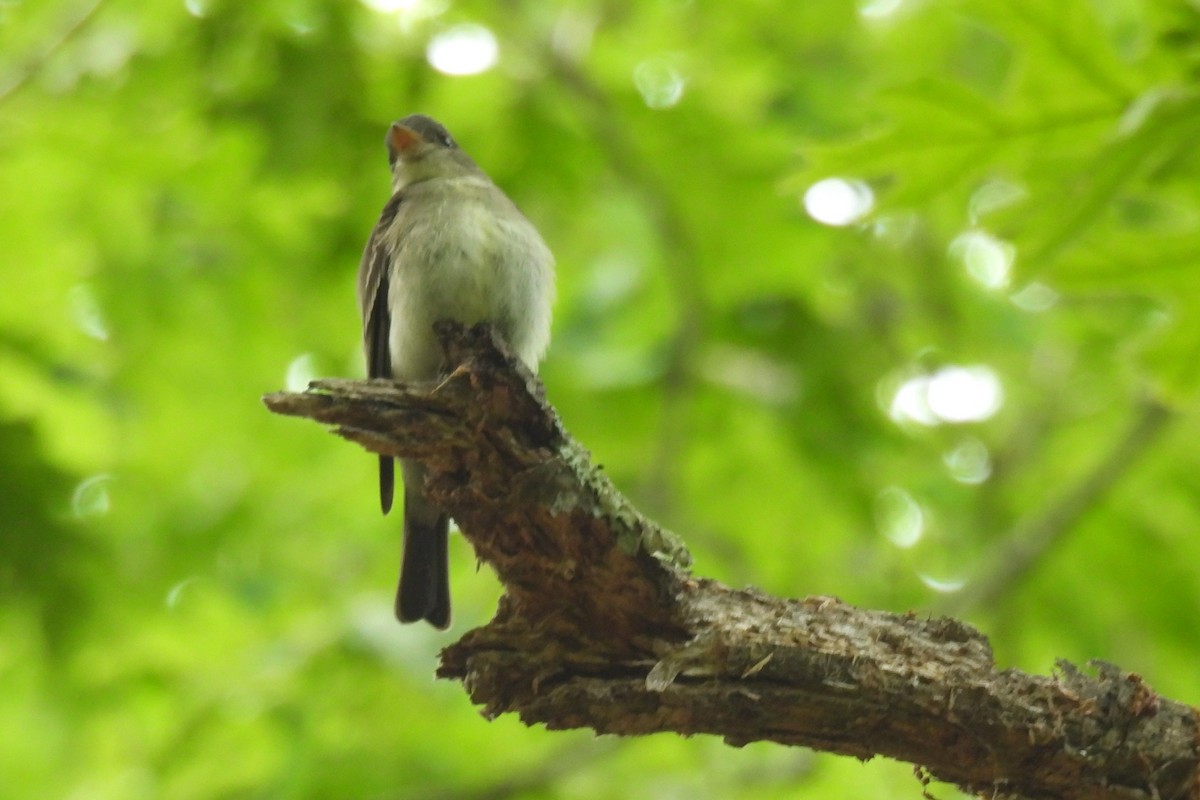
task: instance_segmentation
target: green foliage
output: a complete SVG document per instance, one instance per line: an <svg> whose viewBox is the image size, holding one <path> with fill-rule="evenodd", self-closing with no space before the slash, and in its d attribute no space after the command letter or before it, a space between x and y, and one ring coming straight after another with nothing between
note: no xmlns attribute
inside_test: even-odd
<svg viewBox="0 0 1200 800"><path fill-rule="evenodd" d="M458 687L433 681L438 647L491 615L499 589L458 538L453 543L456 626L447 636L390 621L399 521L377 517L371 459L311 426L267 415L257 396L315 376L361 374L353 283L359 252L389 189L381 138L388 120L418 110L438 116L538 225L560 259L555 339L542 375L569 428L637 504L684 537L700 573L786 595L831 594L875 608L949 609L1011 558L1008 546L1049 519L1049 535L1025 570L963 613L989 633L1003 664L1048 673L1055 658L1101 658L1140 672L1163 693L1195 705L1200 507L1194 410L1200 385L1200 12L1177 0L800 3L410 2L393 14L332 0L85 0L56 3L0 3L0 685L0 794L24 797L636 797L913 796L910 768L662 736L620 743L481 720ZM478 76L444 76L426 61L428 41L466 22L487 26L499 40L500 63ZM805 213L805 191L830 176L852 181L874 206L851 225L822 226ZM970 411L956 384L978 405L991 375L999 382L1000 406ZM1171 410L1166 425L1136 427L1156 402ZM1046 517L1072 495L1084 498L1073 514Z"/></svg>

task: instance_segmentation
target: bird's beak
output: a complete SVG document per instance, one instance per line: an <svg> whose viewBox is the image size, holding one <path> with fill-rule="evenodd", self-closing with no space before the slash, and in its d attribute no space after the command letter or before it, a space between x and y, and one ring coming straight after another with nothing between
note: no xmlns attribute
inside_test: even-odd
<svg viewBox="0 0 1200 800"><path fill-rule="evenodd" d="M397 160L408 160L415 156L425 143L422 137L414 130L399 123L393 123L388 131L387 142L391 162L393 166Z"/></svg>

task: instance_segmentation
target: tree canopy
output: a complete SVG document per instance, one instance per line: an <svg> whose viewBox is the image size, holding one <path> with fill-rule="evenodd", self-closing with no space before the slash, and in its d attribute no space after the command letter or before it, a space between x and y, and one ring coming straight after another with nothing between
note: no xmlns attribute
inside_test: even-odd
<svg viewBox="0 0 1200 800"><path fill-rule="evenodd" d="M308 426L265 413L258 396L319 377L363 375L353 281L361 248L390 190L382 138L388 121L417 110L437 117L538 226L559 260L554 339L540 375L564 422L627 497L687 542L698 573L782 596L831 595L867 608L961 615L987 634L1000 664L1048 674L1057 659L1114 661L1172 699L1200 705L1195 664L1200 648L1200 496L1195 413L1200 342L1200 10L1179 0L790 3L599 2L498 4L443 0L75 1L0 5L0 694L0 785L15 796L258 797L912 797L920 785L907 765L839 759L760 743L736 750L708 737L617 739L525 728L509 717L484 722L458 685L433 679L438 650L494 613L499 587L458 536L451 541L456 623L446 634L391 620L400 520L378 516L373 458Z"/></svg>

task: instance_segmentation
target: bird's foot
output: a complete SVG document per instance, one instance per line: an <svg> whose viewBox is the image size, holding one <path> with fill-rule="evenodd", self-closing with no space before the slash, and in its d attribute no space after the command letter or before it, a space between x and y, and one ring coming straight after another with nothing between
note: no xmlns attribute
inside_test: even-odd
<svg viewBox="0 0 1200 800"><path fill-rule="evenodd" d="M450 382L457 377L470 373L466 366L461 364L443 378L433 390L433 394L439 391Z"/></svg>

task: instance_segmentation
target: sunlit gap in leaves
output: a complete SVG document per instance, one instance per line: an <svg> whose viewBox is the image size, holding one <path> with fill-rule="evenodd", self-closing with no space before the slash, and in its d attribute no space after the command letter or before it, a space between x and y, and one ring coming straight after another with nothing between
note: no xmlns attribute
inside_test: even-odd
<svg viewBox="0 0 1200 800"><path fill-rule="evenodd" d="M85 479L78 484L72 493L71 504L72 514L79 519L104 515L110 511L111 504L108 486L115 478L111 473L100 473Z"/></svg>
<svg viewBox="0 0 1200 800"><path fill-rule="evenodd" d="M823 224L836 227L847 226L859 220L872 210L874 203L874 194L864 181L831 177L816 182L807 189L803 197L803 206L810 217Z"/></svg>
<svg viewBox="0 0 1200 800"><path fill-rule="evenodd" d="M924 538L928 528L927 513L921 505L908 491L896 486L888 486L875 497L874 512L876 526L882 536L898 549L910 550L916 547ZM915 573L922 584L939 593L949 593L959 591L966 583L965 579L956 577L938 578L926 571Z"/></svg>
<svg viewBox="0 0 1200 800"><path fill-rule="evenodd" d="M1024 187L1016 183L1002 179L994 178L986 181L973 192L968 203L968 215L971 226L981 225L981 219L991 213L1008 207L1027 199L1028 193Z"/></svg>
<svg viewBox="0 0 1200 800"><path fill-rule="evenodd" d="M645 60L638 64L633 71L633 81L644 102L649 108L659 110L676 106L683 96L687 81L683 74L672 62L670 58L660 57Z"/></svg>
<svg viewBox="0 0 1200 800"><path fill-rule="evenodd" d="M1000 380L992 369L983 365L960 366L948 365L930 374L921 374L906 379L896 388L888 404L888 415L897 423L913 422L926 426L980 422L990 419L1002 406L1003 394Z"/></svg>
<svg viewBox="0 0 1200 800"><path fill-rule="evenodd" d="M486 27L475 24L462 24L450 28L434 36L427 45L426 58L433 68L446 75L461 76L479 74L492 68L497 63L499 55L499 45L493 33Z"/></svg>
<svg viewBox="0 0 1200 800"><path fill-rule="evenodd" d="M1003 241L982 230L969 230L956 237L950 244L950 254L962 263L970 277L986 289L997 290L1007 288L1016 254L1016 249L1011 243Z"/></svg>
<svg viewBox="0 0 1200 800"><path fill-rule="evenodd" d="M968 204L968 215L971 227L956 237L949 246L950 255L962 263L969 276L986 289L1003 290L1009 287L1017 252L1013 244L998 238L981 227L981 219L991 213L1009 207L1026 199L1028 193L1021 185L1002 179L990 179L973 192ZM1032 313L1045 312L1058 302L1058 293L1043 283L1035 281L1009 296L1009 300L1021 310Z"/></svg>
<svg viewBox="0 0 1200 800"><path fill-rule="evenodd" d="M989 478L993 469L988 448L976 438L965 438L943 455L943 462L955 481L971 485L983 483Z"/></svg>
<svg viewBox="0 0 1200 800"><path fill-rule="evenodd" d="M918 573L919 580L928 588L938 593L945 594L953 593L959 591L965 586L967 582L965 578L936 578L926 573Z"/></svg>
<svg viewBox="0 0 1200 800"><path fill-rule="evenodd" d="M899 10L904 0L861 0L858 6L858 14L865 19L872 20L882 19L892 15Z"/></svg>
<svg viewBox="0 0 1200 800"><path fill-rule="evenodd" d="M875 501L875 512L876 524L883 536L899 549L911 549L922 539L925 527L925 515L919 503L906 491L898 487L892 486L885 489L878 494Z"/></svg>
<svg viewBox="0 0 1200 800"><path fill-rule="evenodd" d="M388 33L397 31L403 36L412 36L417 29L428 20L442 16L450 4L448 0L360 0L362 4L380 16L388 18L389 25L380 25L379 29L384 33L384 40L388 40Z"/></svg>
<svg viewBox="0 0 1200 800"><path fill-rule="evenodd" d="M1046 311L1057 303L1059 296L1054 289L1040 282L1035 281L1010 296L1010 301L1019 308L1024 311L1035 313Z"/></svg>
<svg viewBox="0 0 1200 800"><path fill-rule="evenodd" d="M1003 404L1003 393L999 378L991 368L984 365L946 365L930 373L924 373L905 378L892 392L887 404L890 417L899 424L914 423L925 426L983 422L995 415ZM901 489L890 488L883 491L877 500L877 521L883 535L898 547L907 549L916 545L924 528L925 516L918 502ZM943 462L953 480L971 485L985 482L991 475L992 465L987 447L974 437L965 437L943 456ZM927 571L917 573L923 585L939 594L960 591L967 584L964 577L935 577ZM884 382L881 386L881 394L889 391Z"/></svg>
<svg viewBox="0 0 1200 800"><path fill-rule="evenodd" d="M288 365L285 376L285 384L288 390L293 392L304 391L315 377L315 366L314 359L311 353L303 353L292 360Z"/></svg>
<svg viewBox="0 0 1200 800"><path fill-rule="evenodd" d="M360 0L364 5L372 10L382 14L395 15L399 16L408 15L431 16L444 10L447 5L446 0Z"/></svg>

